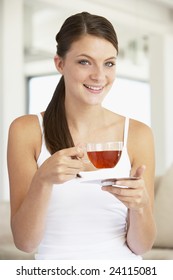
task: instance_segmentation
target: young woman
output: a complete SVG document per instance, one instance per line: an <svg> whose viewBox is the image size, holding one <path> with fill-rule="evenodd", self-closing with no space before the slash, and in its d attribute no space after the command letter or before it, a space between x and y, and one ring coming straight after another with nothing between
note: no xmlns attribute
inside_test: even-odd
<svg viewBox="0 0 173 280"><path fill-rule="evenodd" d="M109 91L115 79L116 71L116 59L118 52L118 43L115 31L111 23L103 17L83 12L67 18L56 37L57 45L57 53L54 60L57 70L63 75L45 112L35 115L28 115L20 117L13 121L9 130L8 153L8 164L11 200L11 225L15 243L18 248L26 252L37 251L36 259L140 259L142 254L149 250L153 244L156 232L153 214L154 153L152 130L144 124L114 113L102 107L102 101ZM86 160L86 154L82 146L89 142L106 142L109 141L123 141L123 148L121 157L115 168L95 169L91 162ZM119 180L116 187L111 185L104 187L86 181L90 179L117 177L129 177L135 176L138 180ZM122 188L125 184L129 188Z"/></svg>

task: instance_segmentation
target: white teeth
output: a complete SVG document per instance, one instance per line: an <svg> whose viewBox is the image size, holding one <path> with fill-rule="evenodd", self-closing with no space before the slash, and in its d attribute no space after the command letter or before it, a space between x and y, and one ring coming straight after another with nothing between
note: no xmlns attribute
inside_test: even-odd
<svg viewBox="0 0 173 280"><path fill-rule="evenodd" d="M92 90L100 90L104 87L100 87L99 85L99 87L87 85L85 85L86 87Z"/></svg>

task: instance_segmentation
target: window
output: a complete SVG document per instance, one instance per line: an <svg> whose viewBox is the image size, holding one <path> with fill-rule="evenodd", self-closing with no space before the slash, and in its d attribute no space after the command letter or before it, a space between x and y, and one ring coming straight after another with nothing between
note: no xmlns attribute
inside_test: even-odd
<svg viewBox="0 0 173 280"><path fill-rule="evenodd" d="M36 114L40 112L45 110L52 96L61 76L59 75L47 75L49 76L44 76L34 77L29 79L29 88L28 95L29 93L28 100L28 113L31 114Z"/></svg>
<svg viewBox="0 0 173 280"><path fill-rule="evenodd" d="M149 83L121 78L117 78L115 81L113 86L111 90L104 100L103 102L103 106L104 106L112 111L129 117L138 120L147 124L150 126L151 121L151 117L150 113L151 109L150 104L150 88Z"/></svg>
<svg viewBox="0 0 173 280"><path fill-rule="evenodd" d="M109 93L106 97L103 102L103 106L113 111L118 113L143 122L150 126L150 88L149 83L138 81L122 78L117 77L112 88ZM30 78L29 81L28 114L34 114L45 110L50 100L58 82L61 76L59 75L52 75L48 76L43 76Z"/></svg>

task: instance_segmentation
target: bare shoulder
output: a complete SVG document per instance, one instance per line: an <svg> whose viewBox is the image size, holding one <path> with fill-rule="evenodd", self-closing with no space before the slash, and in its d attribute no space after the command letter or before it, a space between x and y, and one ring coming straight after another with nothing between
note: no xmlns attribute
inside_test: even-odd
<svg viewBox="0 0 173 280"><path fill-rule="evenodd" d="M38 127L38 119L37 115L24 115L19 117L14 120L13 121L10 126L10 130L14 130L14 129L16 130L20 129L25 132L26 131L28 131L28 129L34 129L34 127Z"/></svg>
<svg viewBox="0 0 173 280"><path fill-rule="evenodd" d="M141 122L134 120L130 119L129 130L128 145L128 149L131 160L132 165L134 170L139 166L143 165L144 164L147 168L149 170L153 170L154 168L154 139L152 129L147 125Z"/></svg>
<svg viewBox="0 0 173 280"><path fill-rule="evenodd" d="M25 115L15 119L11 124L9 128L9 143L14 143L22 146L23 145L27 145L28 149L30 147L36 155L38 151L41 144L41 130L39 124L37 115Z"/></svg>
<svg viewBox="0 0 173 280"><path fill-rule="evenodd" d="M148 138L150 138L150 141L153 137L153 133L151 127L150 127L146 124L136 120L132 119L130 119L129 128L129 135L130 139L131 139L136 142L135 139L138 140L142 141L143 139L144 141Z"/></svg>

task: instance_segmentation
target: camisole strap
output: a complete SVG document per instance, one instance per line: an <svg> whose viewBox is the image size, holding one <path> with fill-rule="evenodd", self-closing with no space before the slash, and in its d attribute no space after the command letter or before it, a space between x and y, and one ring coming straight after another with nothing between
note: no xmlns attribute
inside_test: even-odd
<svg viewBox="0 0 173 280"><path fill-rule="evenodd" d="M127 146L128 133L129 127L129 117L126 117L125 121L124 130L124 146Z"/></svg>
<svg viewBox="0 0 173 280"><path fill-rule="evenodd" d="M40 128L43 136L43 118L40 112L39 114L37 114L40 126Z"/></svg>

